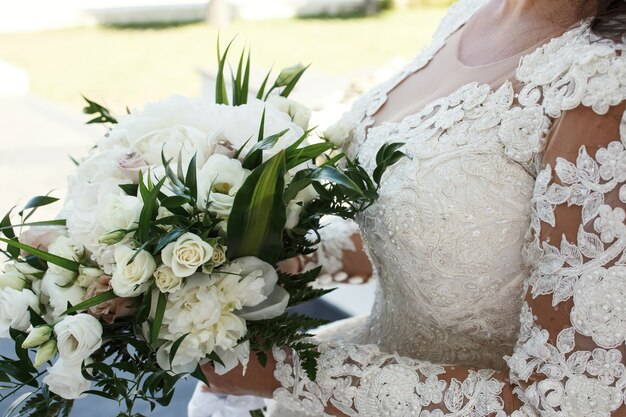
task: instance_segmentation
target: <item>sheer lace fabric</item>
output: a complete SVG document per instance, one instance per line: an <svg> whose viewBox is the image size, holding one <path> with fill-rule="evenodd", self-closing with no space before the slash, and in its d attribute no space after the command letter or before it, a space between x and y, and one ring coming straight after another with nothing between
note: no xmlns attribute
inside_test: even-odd
<svg viewBox="0 0 626 417"><path fill-rule="evenodd" d="M274 352L278 364L275 375L283 386L274 393L278 403L321 416L332 407L350 416L503 416L606 417L626 414L626 371L624 365L626 329L626 123L623 119L626 90L626 63L620 44L592 39L579 28L574 28L523 58L512 79L493 85L485 80L471 81L417 108L418 112L375 126L373 116L382 107L390 90L426 64L485 1L462 0L453 7L430 47L400 75L362 98L345 120L355 129L347 151L358 155L368 169L373 169L375 152L384 142L403 141L412 157L396 165L384 176L380 201L357 219L381 281L377 301L369 318L357 318L321 333L318 380L310 382L291 353L277 347Z"/></svg>

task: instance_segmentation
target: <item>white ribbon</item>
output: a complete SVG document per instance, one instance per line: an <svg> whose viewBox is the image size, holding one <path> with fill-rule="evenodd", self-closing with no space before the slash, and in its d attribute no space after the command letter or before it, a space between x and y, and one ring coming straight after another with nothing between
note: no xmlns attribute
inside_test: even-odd
<svg viewBox="0 0 626 417"><path fill-rule="evenodd" d="M250 411L260 409L265 406L265 399L253 396L245 396L223 395L202 391L203 383L198 382L188 406L188 417L250 417Z"/></svg>

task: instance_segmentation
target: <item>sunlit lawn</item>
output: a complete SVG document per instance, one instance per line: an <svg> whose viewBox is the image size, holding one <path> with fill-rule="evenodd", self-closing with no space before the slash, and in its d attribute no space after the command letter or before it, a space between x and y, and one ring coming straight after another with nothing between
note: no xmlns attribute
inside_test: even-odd
<svg viewBox="0 0 626 417"><path fill-rule="evenodd" d="M101 27L72 29L25 34L0 35L0 58L25 69L31 77L31 88L33 92L75 108L81 107L81 94L100 100L117 109L174 93L194 95L200 92L199 68L207 68L215 62L217 31L202 22L188 25L159 28L123 28ZM312 70L337 74L350 72L382 65L395 57L412 58L428 40L444 12L443 8L422 8L399 12L388 12L376 17L341 19L306 19L235 22L221 34L223 42L238 34L237 46L251 45L253 49L253 63L262 71L273 65L278 68L298 62L313 63Z"/></svg>

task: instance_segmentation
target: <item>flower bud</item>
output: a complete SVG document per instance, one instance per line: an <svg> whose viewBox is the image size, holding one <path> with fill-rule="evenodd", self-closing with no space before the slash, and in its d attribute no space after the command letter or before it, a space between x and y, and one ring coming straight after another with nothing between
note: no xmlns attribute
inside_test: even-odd
<svg viewBox="0 0 626 417"><path fill-rule="evenodd" d="M77 278L77 284L84 288L88 287L101 276L103 275L103 271L98 268L93 267L79 266L79 274Z"/></svg>
<svg viewBox="0 0 626 417"><path fill-rule="evenodd" d="M41 326L34 327L28 335L22 344L22 348L29 348L38 346L48 341L50 338L52 331L52 327L47 325L39 325Z"/></svg>
<svg viewBox="0 0 626 417"><path fill-rule="evenodd" d="M118 243L123 240L123 239L126 235L126 231L122 229L118 229L120 230L114 230L109 232L102 235L98 241L99 243L107 245L112 245Z"/></svg>
<svg viewBox="0 0 626 417"><path fill-rule="evenodd" d="M16 268L12 265L7 265L7 266L4 272L0 274L0 289L11 288L18 290L22 290L27 286L28 282L27 278Z"/></svg>
<svg viewBox="0 0 626 417"><path fill-rule="evenodd" d="M279 87L287 86L305 67L301 64L297 64L290 67L283 69L276 80L275 85Z"/></svg>
<svg viewBox="0 0 626 417"><path fill-rule="evenodd" d="M51 339L39 346L35 358L35 364L34 362L35 367L39 367L44 363L51 359L56 355L57 351L57 343L55 339Z"/></svg>

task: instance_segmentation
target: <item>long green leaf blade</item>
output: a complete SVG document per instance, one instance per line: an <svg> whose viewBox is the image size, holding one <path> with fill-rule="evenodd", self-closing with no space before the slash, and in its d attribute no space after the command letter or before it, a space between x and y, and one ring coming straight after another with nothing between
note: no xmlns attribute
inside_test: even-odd
<svg viewBox="0 0 626 417"><path fill-rule="evenodd" d="M276 155L253 171L246 180L236 195L228 224L227 243L229 255L231 259L243 256L255 256L271 264L275 264L282 250L282 234L286 219L286 210L283 202L284 178L286 166L284 150Z"/></svg>
<svg viewBox="0 0 626 417"><path fill-rule="evenodd" d="M74 272L78 272L80 264L76 261L67 259L41 250L25 244L10 239L0 238L0 241L5 243L10 246L15 247L29 253L34 256L44 261L49 262L66 269Z"/></svg>
<svg viewBox="0 0 626 417"><path fill-rule="evenodd" d="M105 292L84 301L71 307L64 312L63 315L74 313L80 311L85 310L91 307L112 299L117 297L117 296L112 289Z"/></svg>
<svg viewBox="0 0 626 417"><path fill-rule="evenodd" d="M158 298L154 321L152 323L150 337L152 346L156 347L161 326L163 321L165 309L167 304L167 294L159 292L159 296Z"/></svg>

